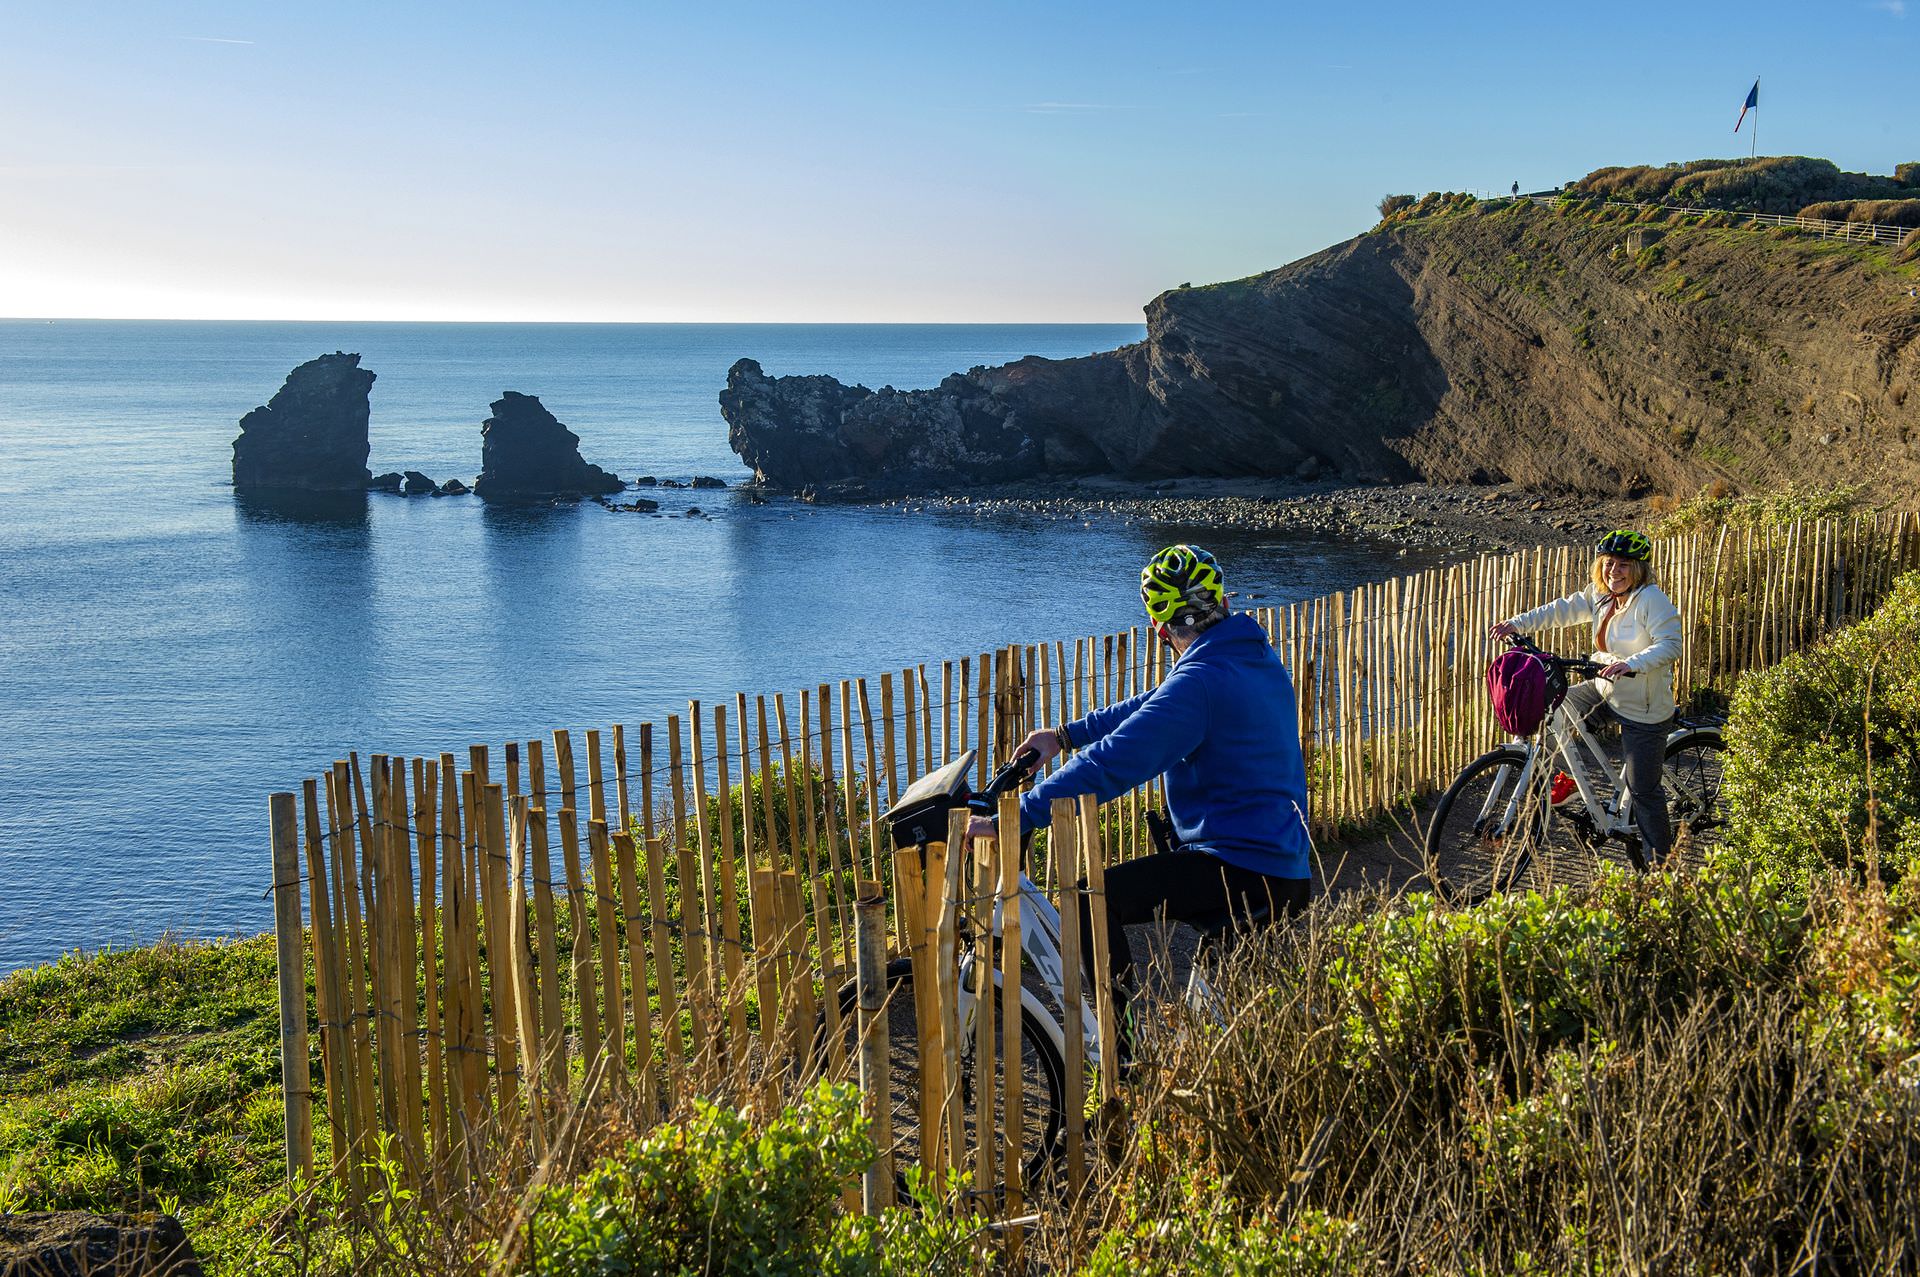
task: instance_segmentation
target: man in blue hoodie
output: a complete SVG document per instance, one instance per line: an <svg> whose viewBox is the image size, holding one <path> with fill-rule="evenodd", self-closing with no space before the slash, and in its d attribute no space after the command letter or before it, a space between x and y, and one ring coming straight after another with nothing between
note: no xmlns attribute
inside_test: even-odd
<svg viewBox="0 0 1920 1277"><path fill-rule="evenodd" d="M1034 732L1021 746L1038 752L1041 765L1065 750L1077 751L1066 764L1021 799L1022 831L1048 826L1052 800L1091 794L1104 803L1164 773L1168 808L1179 849L1127 860L1107 868L1105 892L1111 969L1121 989L1131 980L1132 956L1123 927L1161 917L1207 925L1299 912L1312 893L1306 788L1294 692L1288 673L1252 616L1231 613L1214 556L1197 547L1176 544L1155 555L1142 572L1142 594L1151 622L1177 655L1172 669L1156 688L1063 725Z"/></svg>

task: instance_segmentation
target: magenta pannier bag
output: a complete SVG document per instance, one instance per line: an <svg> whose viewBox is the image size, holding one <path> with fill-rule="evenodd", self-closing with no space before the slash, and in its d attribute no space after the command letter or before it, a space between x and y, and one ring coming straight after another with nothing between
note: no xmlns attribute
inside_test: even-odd
<svg viewBox="0 0 1920 1277"><path fill-rule="evenodd" d="M1495 718L1503 730L1514 736L1528 736L1536 731L1547 714L1565 693L1564 685L1555 694L1548 664L1536 654L1511 648L1497 655L1487 669L1486 680Z"/></svg>

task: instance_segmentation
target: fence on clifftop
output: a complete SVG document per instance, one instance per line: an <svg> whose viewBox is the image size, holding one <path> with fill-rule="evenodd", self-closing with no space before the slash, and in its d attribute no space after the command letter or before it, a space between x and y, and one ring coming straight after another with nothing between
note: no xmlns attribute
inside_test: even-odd
<svg viewBox="0 0 1920 1277"><path fill-rule="evenodd" d="M966 850L894 855L878 817L908 782L967 748L980 748L980 781L1026 732L1154 687L1167 667L1162 645L1138 631L1024 646L771 697L745 695L632 729L620 724L429 758L353 755L270 802L289 1172L313 1172L315 1122L323 1129L330 1173L361 1194L367 1160L384 1147L412 1185L448 1193L499 1160L503 1136L529 1174L563 1114L587 1092L632 1097L635 1111L663 1116L687 1096L852 1072L860 1043L843 1021L864 917L869 958L912 956L928 1064L902 1117L935 1133L919 1145L935 1165L972 1166L983 1191L999 1173L1017 1189L1018 1082L996 1097L990 1067L971 1098L957 1099L951 1064L955 939L960 910L971 910L976 932L1018 875L1012 857L985 840ZM1436 788L1499 738L1481 682L1493 622L1586 584L1587 553L1539 548L1474 560L1255 613L1295 678L1314 829L1321 834ZM1681 536L1657 544L1654 562L1686 621L1678 691L1726 684L1870 612L1900 572L1920 565L1920 525L1903 514ZM1073 831L1037 841L1032 875L1049 893L1098 892L1104 864L1143 850L1151 785L1101 807L1062 811ZM1019 988L1019 945L981 954ZM882 1149L891 1147L890 1105L874 1104ZM1078 1126L1069 1120L1067 1158L1082 1167ZM1069 1119L1087 1079L1070 1067Z"/></svg>

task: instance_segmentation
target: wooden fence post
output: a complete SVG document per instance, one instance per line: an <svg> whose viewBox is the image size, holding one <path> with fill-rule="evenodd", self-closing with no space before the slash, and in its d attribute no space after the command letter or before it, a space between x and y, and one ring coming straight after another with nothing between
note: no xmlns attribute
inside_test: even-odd
<svg viewBox="0 0 1920 1277"><path fill-rule="evenodd" d="M974 1033L975 1113L975 1192L990 1196L994 1187L997 1170L994 1157L995 1068L994 1025L996 1020L992 924L996 871L993 839L971 839L969 904L974 934L973 972L975 979ZM986 705L989 697L983 696L980 704ZM989 738L983 728L981 740Z"/></svg>
<svg viewBox="0 0 1920 1277"><path fill-rule="evenodd" d="M1024 1110L1022 1087L1022 931L1020 881L1020 816L1018 795L1009 792L1000 796L998 816L998 888L1001 924L1001 1015L1003 1046L1002 1126L1006 1142L1003 1170L1005 1216L1019 1216L1024 1204L1023 1144ZM1008 1234L1009 1255L1017 1255L1021 1241L1018 1228Z"/></svg>
<svg viewBox="0 0 1920 1277"><path fill-rule="evenodd" d="M1089 794L1081 798L1079 829L1082 856L1087 877L1092 936L1094 989L1099 1042L1101 1097L1104 1104L1118 1095L1119 1046L1113 984L1111 976L1105 890L1105 855L1098 808Z"/></svg>
<svg viewBox="0 0 1920 1277"><path fill-rule="evenodd" d="M531 953L527 925L526 873L528 834L528 800L524 794L514 794L511 804L509 832L509 871L511 879L506 922L507 938L510 950L508 972L515 993L514 1006L519 1065L525 1085L536 1159L546 1156L546 1111L542 1092L546 1082L541 1069L543 1054L534 996Z"/></svg>
<svg viewBox="0 0 1920 1277"><path fill-rule="evenodd" d="M960 1007L958 920L967 861L969 810L963 806L951 810L944 856L933 968L939 982L937 1004L939 1019L942 1088L941 1101L945 1127L939 1167L942 1172L964 1166L964 1102L960 1092L962 1077L960 1063L963 1035Z"/></svg>
<svg viewBox="0 0 1920 1277"><path fill-rule="evenodd" d="M862 1200L864 1212L873 1216L895 1203L891 1090L889 1074L889 1037L886 1020L886 902L878 882L860 883L856 908L856 955L860 1037L859 1080L878 1155L862 1177Z"/></svg>
<svg viewBox="0 0 1920 1277"><path fill-rule="evenodd" d="M1054 846L1060 884L1059 896L1065 1049L1065 1151L1070 1202L1077 1202L1086 1182L1084 1143L1085 1042L1083 1003L1081 904L1086 887L1082 871L1077 806L1070 798L1053 801L1050 841Z"/></svg>
<svg viewBox="0 0 1920 1277"><path fill-rule="evenodd" d="M300 853L293 792L278 792L270 797L275 925L277 946L282 1078L287 1171L290 1180L312 1177L313 1168L311 1097L303 927L300 882Z"/></svg>
<svg viewBox="0 0 1920 1277"><path fill-rule="evenodd" d="M713 721L719 794L718 813L719 838L722 966L724 973L726 1010L729 1032L729 1050L736 1061L747 1053L750 1041L745 999L743 941L738 894L738 865L731 797L732 785L726 705L714 706ZM746 763L743 759L743 787L746 782Z"/></svg>
<svg viewBox="0 0 1920 1277"><path fill-rule="evenodd" d="M321 1036L333 1175L346 1180L348 1141L345 1104L350 1089L350 1065L344 1037L345 1016L340 1004L342 982L339 963L339 940L332 923L327 870L320 825L317 780L309 778L303 784L304 826L312 917L312 934L315 968L316 1008Z"/></svg>

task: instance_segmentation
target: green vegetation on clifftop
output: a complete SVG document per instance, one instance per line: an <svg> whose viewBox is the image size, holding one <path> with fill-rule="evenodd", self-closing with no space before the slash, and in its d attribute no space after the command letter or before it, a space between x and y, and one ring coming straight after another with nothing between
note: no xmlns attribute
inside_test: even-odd
<svg viewBox="0 0 1920 1277"><path fill-rule="evenodd" d="M266 936L220 943L161 943L143 948L68 955L54 963L15 972L0 981L0 1210L161 1211L180 1216L202 1257L214 1260L253 1249L280 1204L284 1170L274 943Z"/></svg>

